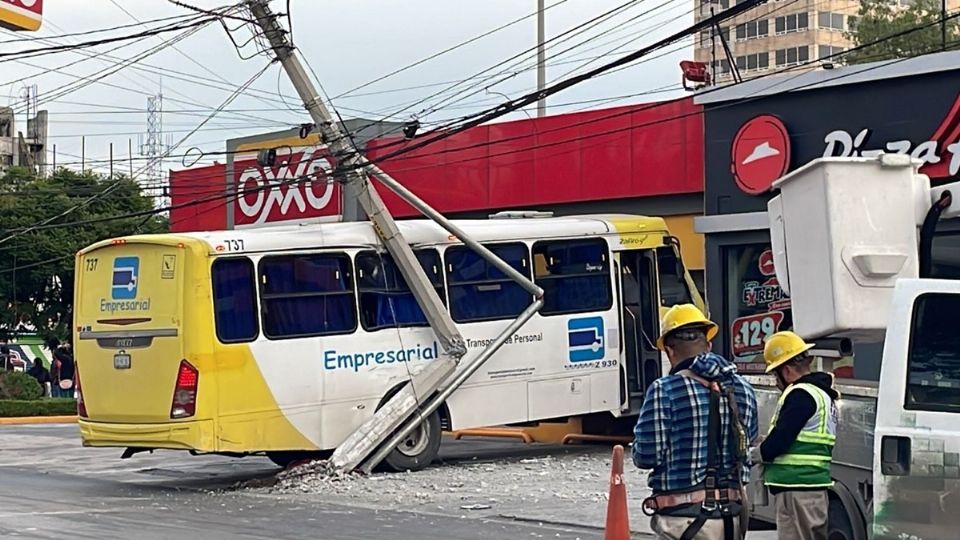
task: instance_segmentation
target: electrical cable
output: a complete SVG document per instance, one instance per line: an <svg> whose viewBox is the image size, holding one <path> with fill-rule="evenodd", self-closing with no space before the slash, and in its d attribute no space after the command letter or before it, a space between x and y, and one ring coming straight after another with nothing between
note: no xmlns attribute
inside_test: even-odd
<svg viewBox="0 0 960 540"><path fill-rule="evenodd" d="M127 41L136 40L165 33L186 30L217 21L216 16L193 22L182 24L175 24L160 28L144 31L136 34L120 36L91 41L83 42L77 44L52 46L9 52L0 52L0 62L7 62L12 57L19 59L36 57L68 51Z"/></svg>
<svg viewBox="0 0 960 540"><path fill-rule="evenodd" d="M171 205L163 209L155 210L147 213L157 213L167 210L191 206L218 199L236 200L236 198L246 193L259 191L265 188L271 188L276 186L268 185L249 189L239 190L235 193L229 193L225 195L220 193L212 197L204 198L177 205ZM917 27L900 32L840 53L838 55L847 53L858 48L863 48L875 45L883 40L894 39L903 35L920 30L931 25L922 25ZM861 73L910 59L912 57L905 57L882 63L861 70L853 71L849 74L845 74L840 77ZM54 227L73 226L95 222L103 221L103 218L98 220L54 225ZM767 98L778 93L757 95L752 98L746 98L746 101ZM115 219L123 217L134 217L145 214L143 212L124 216L115 216L109 219ZM739 105L745 101L741 99L727 106ZM804 66L793 66L783 71L787 71ZM303 178L288 179L293 182L303 180ZM815 81L804 86L819 84L819 81ZM37 228L51 228L48 224ZM799 87L790 90L790 92L796 91L803 87ZM556 144L551 143L543 146L552 146ZM952 19L960 15L960 14L949 17ZM935 21L935 24L940 24L940 21ZM696 114L703 114L699 110ZM284 181L281 185L288 182Z"/></svg>
<svg viewBox="0 0 960 540"><path fill-rule="evenodd" d="M333 99L339 99L354 94L358 90L365 88L420 65L480 40L493 34L513 26L530 18L538 15L538 10L531 13L485 32L412 63L348 90L334 97ZM544 12L556 7L568 1L569 0L559 0L554 3L544 8Z"/></svg>

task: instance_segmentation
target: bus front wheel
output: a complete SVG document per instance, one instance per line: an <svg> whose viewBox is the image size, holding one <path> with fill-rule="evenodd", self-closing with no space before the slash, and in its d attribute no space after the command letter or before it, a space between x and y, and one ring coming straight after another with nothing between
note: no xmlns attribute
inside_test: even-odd
<svg viewBox="0 0 960 540"><path fill-rule="evenodd" d="M441 422L439 412L435 410L397 446L383 461L382 468L396 472L413 471L419 471L430 465L438 455L441 438Z"/></svg>

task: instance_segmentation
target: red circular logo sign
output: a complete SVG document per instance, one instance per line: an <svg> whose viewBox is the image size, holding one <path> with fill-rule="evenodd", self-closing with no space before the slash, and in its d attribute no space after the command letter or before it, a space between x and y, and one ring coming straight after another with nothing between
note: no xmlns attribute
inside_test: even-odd
<svg viewBox="0 0 960 540"><path fill-rule="evenodd" d="M759 195L769 190L774 182L787 172L790 162L790 141L788 132L780 119L771 115L760 115L746 122L738 131L734 138L732 146L732 162L731 169L738 187L745 192L752 195Z"/></svg>
<svg viewBox="0 0 960 540"><path fill-rule="evenodd" d="M766 250L760 254L758 263L759 269L763 276L771 276L775 275L775 269L773 255L771 250Z"/></svg>

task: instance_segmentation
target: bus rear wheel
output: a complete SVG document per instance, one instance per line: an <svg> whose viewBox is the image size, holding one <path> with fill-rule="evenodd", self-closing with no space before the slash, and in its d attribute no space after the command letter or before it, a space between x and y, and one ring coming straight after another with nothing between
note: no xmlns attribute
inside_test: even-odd
<svg viewBox="0 0 960 540"><path fill-rule="evenodd" d="M381 468L394 472L417 471L424 469L432 463L438 454L441 441L441 419L438 411L434 411L416 428L406 437L397 446L383 461Z"/></svg>

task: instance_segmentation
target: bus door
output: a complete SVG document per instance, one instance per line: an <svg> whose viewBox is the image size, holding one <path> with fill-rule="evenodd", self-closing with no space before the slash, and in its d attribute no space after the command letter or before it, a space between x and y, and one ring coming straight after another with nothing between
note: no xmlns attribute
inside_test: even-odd
<svg viewBox="0 0 960 540"><path fill-rule="evenodd" d="M960 311L960 281L923 280L902 280L897 284L885 340L878 394L875 437L874 466L873 530L875 539L931 538L956 538L960 527L960 333L953 315Z"/></svg>
<svg viewBox="0 0 960 540"><path fill-rule="evenodd" d="M618 271L621 301L620 305L624 348L624 363L627 368L623 372L626 403L625 409L632 413L638 413L648 385L659 377L661 359L659 350L655 347L655 341L659 331L659 289L657 281L657 269L656 252L652 250L619 251Z"/></svg>

